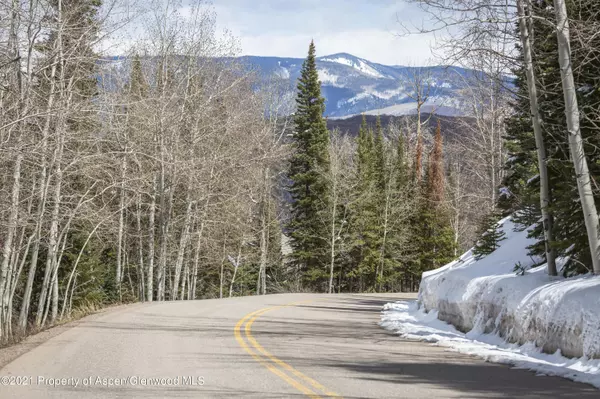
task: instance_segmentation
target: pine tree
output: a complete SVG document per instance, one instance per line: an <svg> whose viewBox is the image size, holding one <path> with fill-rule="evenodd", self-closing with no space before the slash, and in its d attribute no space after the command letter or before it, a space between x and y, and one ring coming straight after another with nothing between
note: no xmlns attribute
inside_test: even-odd
<svg viewBox="0 0 600 399"><path fill-rule="evenodd" d="M504 240L506 237L501 225L498 224L498 218L499 216L497 212L493 212L483 218L482 222L478 230L479 239L476 243L473 249L473 253L476 259L480 259L489 254L493 253L500 245L500 241Z"/></svg>
<svg viewBox="0 0 600 399"><path fill-rule="evenodd" d="M364 114L358 137L356 153L357 154L355 193L351 209L351 255L353 262L352 269L347 276L357 279L357 290L362 291L369 289L374 289L376 276L376 268L378 257L378 243L380 232L378 227L377 188L376 179L377 171L375 151L375 144L372 130L367 124Z"/></svg>
<svg viewBox="0 0 600 399"><path fill-rule="evenodd" d="M129 92L133 100L138 100L146 97L148 93L149 89L148 83L146 82L142 68L141 60L138 54L135 54L132 63L132 67L129 85Z"/></svg>
<svg viewBox="0 0 600 399"><path fill-rule="evenodd" d="M328 202L328 188L322 172L327 169L329 164L328 153L329 134L323 116L324 106L316 64L315 45L311 42L307 59L303 63L301 74L298 84L297 102L297 110L294 116L295 130L292 144L293 154L290 162L289 173L290 184L289 191L292 197L291 220L288 226L293 250L291 257L300 274L309 275L311 280L318 280L323 283L327 274L327 248L326 233L327 221L323 219Z"/></svg>

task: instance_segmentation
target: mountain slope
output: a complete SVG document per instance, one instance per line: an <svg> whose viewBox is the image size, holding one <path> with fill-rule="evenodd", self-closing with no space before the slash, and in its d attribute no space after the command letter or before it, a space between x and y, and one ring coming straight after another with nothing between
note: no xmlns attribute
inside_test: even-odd
<svg viewBox="0 0 600 399"><path fill-rule="evenodd" d="M412 113L416 108L415 103L411 96L414 91L412 84L415 75L420 72L426 79L431 89L429 93L430 98L425 107L428 113L435 109L440 115L462 115L459 91L465 77L474 72L462 68L439 66L421 68L398 66L388 66L376 63L345 53L338 53L317 58L317 65L322 86L322 93L326 100L326 117L347 117L365 112L372 114L404 115ZM304 59L294 58L244 56L239 59L249 67L256 70L264 77L275 77L288 81L293 89Z"/></svg>

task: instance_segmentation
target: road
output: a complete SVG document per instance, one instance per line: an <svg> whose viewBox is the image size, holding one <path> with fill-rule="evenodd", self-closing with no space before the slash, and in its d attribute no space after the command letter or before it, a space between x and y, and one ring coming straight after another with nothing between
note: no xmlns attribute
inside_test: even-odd
<svg viewBox="0 0 600 399"><path fill-rule="evenodd" d="M592 387L553 377L537 377L531 372L488 363L424 343L404 340L377 327L383 303L403 297L399 295L342 295L284 294L257 297L196 301L138 304L92 316L19 357L0 370L0 376L8 376L10 383L27 385L0 386L0 398L245 398L324 398L329 397L368 398L599 398L600 394Z"/></svg>

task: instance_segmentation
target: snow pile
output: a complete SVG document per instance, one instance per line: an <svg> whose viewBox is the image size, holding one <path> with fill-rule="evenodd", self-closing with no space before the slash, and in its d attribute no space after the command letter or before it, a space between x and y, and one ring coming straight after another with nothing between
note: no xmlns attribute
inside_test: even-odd
<svg viewBox="0 0 600 399"><path fill-rule="evenodd" d="M600 389L600 360L590 360L586 358L570 359L563 356L559 352L552 354L544 354L532 343L527 343L523 345L509 344L496 334L484 334L474 331L465 334L457 330L452 326L438 319L438 312L433 310L426 314L414 301L385 304L380 325L387 329L395 331L405 338L422 340L463 353L480 357L487 361L511 365L517 368L535 371L540 375L548 375L564 377L579 382L588 383Z"/></svg>
<svg viewBox="0 0 600 399"><path fill-rule="evenodd" d="M598 361L590 361L586 359L600 358L600 277L588 275L571 278L551 277L546 274L545 265L528 269L539 261L528 256L526 247L533 242L527 238L527 231L516 232L514 223L508 218L499 223L507 236L496 251L477 261L470 250L456 261L435 270L423 274L417 306L429 314L417 316L407 308L402 308L403 315L384 314L386 326L407 334L415 334L403 330L403 318L409 317L429 321L439 319L435 327L440 327L445 320L467 335L461 334L461 339L474 339L495 345L513 350L521 356L540 355L536 358L575 370L594 373L600 383ZM527 270L523 276L517 275L513 270L517 263ZM432 331L425 330L420 333L438 339ZM569 361L561 355L579 359ZM516 343L522 347L510 346L507 342ZM558 267L562 266L565 260L558 260ZM507 358L500 357L507 362L514 362ZM447 334L440 337L446 340Z"/></svg>

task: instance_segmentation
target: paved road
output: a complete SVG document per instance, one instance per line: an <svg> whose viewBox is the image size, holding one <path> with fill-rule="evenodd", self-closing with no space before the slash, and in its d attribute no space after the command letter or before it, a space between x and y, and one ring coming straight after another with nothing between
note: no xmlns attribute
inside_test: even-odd
<svg viewBox="0 0 600 399"><path fill-rule="evenodd" d="M550 377L537 377L530 372L487 363L423 343L403 340L377 327L382 304L401 296L284 294L261 297L135 305L91 317L18 358L0 370L0 376L11 376L11 383L24 382L29 386L0 386L0 398L237 398L299 398L303 397L390 398L599 398L600 392L588 386ZM56 382L67 385L53 386Z"/></svg>

